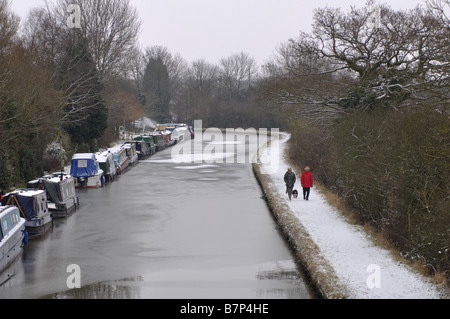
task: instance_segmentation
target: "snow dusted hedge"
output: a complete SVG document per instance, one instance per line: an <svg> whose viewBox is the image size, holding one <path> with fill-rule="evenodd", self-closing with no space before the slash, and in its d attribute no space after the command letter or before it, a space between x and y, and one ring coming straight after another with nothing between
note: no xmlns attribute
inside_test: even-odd
<svg viewBox="0 0 450 319"><path fill-rule="evenodd" d="M312 166L317 180L340 197L348 210L356 217L359 223L370 226L377 231L386 239L407 259L427 266L430 275L441 274L448 280L450 274L448 237L449 233L450 211L448 191L450 186L448 159L449 155L449 117L445 114L425 105L412 109L406 109L401 112L390 110L376 112L356 111L347 115L326 130L322 127L316 127L312 124L305 129L299 124L292 124L292 137L289 157L294 161Z"/></svg>

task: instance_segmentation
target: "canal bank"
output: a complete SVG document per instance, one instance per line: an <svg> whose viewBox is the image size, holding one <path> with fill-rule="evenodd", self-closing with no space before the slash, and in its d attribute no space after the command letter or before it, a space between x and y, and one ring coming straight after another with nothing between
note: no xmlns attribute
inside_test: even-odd
<svg viewBox="0 0 450 319"><path fill-rule="evenodd" d="M339 286L337 277L333 269L321 255L320 250L316 243L312 240L306 229L294 215L283 198L279 194L270 177L261 173L261 168L260 164L253 164L253 171L258 182L264 193L264 196L270 210L279 228L292 250L298 265L309 282L311 288L320 299L334 299L345 298L345 288Z"/></svg>
<svg viewBox="0 0 450 319"><path fill-rule="evenodd" d="M285 159L284 151L290 138L288 134L280 134L279 145L266 144L265 149L260 150L257 163L253 165L253 172L265 195L266 201L282 233L287 240L299 265L309 279L311 287L324 299L445 299L449 298L448 288L432 283L430 279L419 274L406 264L402 263L390 252L378 246L362 227L350 224L336 209L327 203L325 197L314 189L312 196L308 202L301 199L288 200L285 191L283 176L291 162ZM280 162L278 172L266 175L264 163L268 160L264 158L269 152L273 157L272 149L279 147ZM301 189L298 181L296 188ZM302 173L296 172L297 176Z"/></svg>
<svg viewBox="0 0 450 319"><path fill-rule="evenodd" d="M312 290L314 290L318 297L324 299L330 299L345 298L345 287L339 287L337 275L327 261L321 256L319 248L308 233L305 228L294 215L283 198L279 195L277 190L268 176L261 173L261 168L259 164L253 164L253 168L255 176L265 194L265 198L269 208L282 233L290 246L296 259L298 265L308 280Z"/></svg>

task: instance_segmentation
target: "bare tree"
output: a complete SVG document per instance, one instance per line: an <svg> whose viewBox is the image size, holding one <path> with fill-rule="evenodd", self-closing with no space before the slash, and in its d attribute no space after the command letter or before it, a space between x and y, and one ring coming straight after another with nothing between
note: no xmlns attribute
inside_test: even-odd
<svg viewBox="0 0 450 319"><path fill-rule="evenodd" d="M134 90L138 93L143 92L143 82L146 65L146 58L143 53L141 49L136 46L135 48L128 52L127 57L129 65L129 74L128 78L133 82L134 86Z"/></svg>
<svg viewBox="0 0 450 319"><path fill-rule="evenodd" d="M0 55L4 54L9 47L13 40L16 36L18 31L20 20L17 16L10 12L8 0L0 0Z"/></svg>
<svg viewBox="0 0 450 319"><path fill-rule="evenodd" d="M437 98L438 103L442 103L442 99L448 103L450 102L450 25L450 0L428 0L427 5L428 11L423 23L427 25L429 31L431 32L429 44L427 49L430 53L431 58L427 60L425 67L428 71L428 77L433 80L434 87L445 88L448 89L439 90Z"/></svg>
<svg viewBox="0 0 450 319"><path fill-rule="evenodd" d="M362 8L352 7L348 13L344 13L338 8L320 8L315 11L312 34L301 32L299 37L282 46L276 59L266 66L266 71L273 80L277 78L282 84L277 91L272 90L273 102L299 106L295 110L314 119L338 117L349 109L362 108L390 107L395 109L404 106L418 103L433 96L438 104L443 93L448 92L448 51L448 23L445 27L445 16L441 13L442 1L433 8L426 10L420 7L406 11L395 11L385 5L378 5L373 1L368 1L366 6ZM375 14L376 23L372 23Z"/></svg>
<svg viewBox="0 0 450 319"><path fill-rule="evenodd" d="M53 139L57 128L57 122L60 115L62 105L60 97L53 88L49 72L39 64L32 59L32 54L23 46L18 34L19 20L9 9L7 1L0 0L0 133L0 165L3 173L0 179L0 187L3 189L33 176L40 164L39 159L47 142Z"/></svg>
<svg viewBox="0 0 450 319"><path fill-rule="evenodd" d="M239 95L249 88L254 80L258 72L258 68L255 60L248 55L247 53L241 52L220 60L220 77L230 99L234 95Z"/></svg>
<svg viewBox="0 0 450 319"><path fill-rule="evenodd" d="M199 92L203 96L211 96L214 90L217 85L218 76L219 72L218 67L207 62L203 59L192 62L189 71L189 85L190 89Z"/></svg>
<svg viewBox="0 0 450 319"><path fill-rule="evenodd" d="M129 75L130 69L127 58L135 49L137 42L141 24L137 11L131 4L131 0L58 0L53 13L57 16L59 21L67 21L67 10L68 6L74 4L79 5L81 12L81 32L84 38L88 40L89 49L92 54L100 75L100 81L105 82L112 78L119 76L125 76Z"/></svg>
<svg viewBox="0 0 450 319"><path fill-rule="evenodd" d="M186 83L186 98L185 107L186 117L188 121L192 121L196 119L202 119L205 126L209 125L208 119L209 119L212 100L217 92L219 71L218 67L207 62L203 59L200 59L191 63L189 70L189 74Z"/></svg>
<svg viewBox="0 0 450 319"><path fill-rule="evenodd" d="M94 96L98 94L98 89L95 87L99 81L97 72L93 71L92 66L89 66L90 62L90 56L87 50L81 50L77 47L79 43L71 43L60 69L60 76L58 80L60 83L60 89L65 98L66 103L65 111L60 121L62 126L75 126L80 125L90 116L90 110L95 108L103 103L101 99Z"/></svg>
<svg viewBox="0 0 450 319"><path fill-rule="evenodd" d="M46 2L44 7L37 7L32 9L29 13L23 29L23 36L24 42L27 47L32 53L35 59L46 65L49 70L56 71L58 62L60 60L67 42L67 37L65 25L58 15L55 14L55 8L51 7L51 3Z"/></svg>
<svg viewBox="0 0 450 319"><path fill-rule="evenodd" d="M19 21L18 17L11 13L8 1L6 0L0 0L0 97L5 97L0 99L0 114L2 114L0 121L0 126L15 120L24 114L18 111L12 114L8 110L8 106L6 102L10 90L8 87L13 78L13 71L8 65L9 59L9 55L14 47L15 46L14 39L18 33ZM0 140L4 142L7 136L3 136Z"/></svg>

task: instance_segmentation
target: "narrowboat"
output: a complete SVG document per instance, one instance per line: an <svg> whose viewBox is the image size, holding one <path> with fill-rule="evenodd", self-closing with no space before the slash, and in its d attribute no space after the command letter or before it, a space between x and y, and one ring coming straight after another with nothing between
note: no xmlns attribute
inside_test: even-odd
<svg viewBox="0 0 450 319"><path fill-rule="evenodd" d="M59 218L64 218L68 216L79 208L79 199L75 187L75 179L70 175L61 173L48 176L44 176L41 180L43 187L46 192L48 201L48 207L54 219Z"/></svg>
<svg viewBox="0 0 450 319"><path fill-rule="evenodd" d="M109 149L113 154L116 168L117 172L118 175L122 174L129 166L129 159L127 155L126 149L121 145L119 145L113 147Z"/></svg>
<svg viewBox="0 0 450 319"><path fill-rule="evenodd" d="M115 180L117 176L117 168L114 160L114 156L112 152L109 150L101 152L100 152L96 154L96 157L99 163L99 167L103 170L106 184L107 183L109 183Z"/></svg>
<svg viewBox="0 0 450 319"><path fill-rule="evenodd" d="M76 188L99 188L103 186L104 179L103 174L103 170L100 169L98 161L93 153L81 153L73 155L71 166L70 173L75 179L75 184Z"/></svg>
<svg viewBox="0 0 450 319"><path fill-rule="evenodd" d="M3 206L14 206L18 207L20 214L25 220L25 227L30 237L45 235L53 226L53 220L52 215L48 207L48 202L45 190L25 189L20 189L5 195L2 201Z"/></svg>
<svg viewBox="0 0 450 319"><path fill-rule="evenodd" d="M25 223L25 219L20 217L20 213L18 208L14 206L0 206L0 273L4 271L9 266L22 254L24 245L26 244L28 236L26 230Z"/></svg>
<svg viewBox="0 0 450 319"><path fill-rule="evenodd" d="M175 128L175 124L173 123L167 123L163 124L157 124L155 132L156 131L163 132L167 130L169 128Z"/></svg>
<svg viewBox="0 0 450 319"><path fill-rule="evenodd" d="M147 146L148 147L150 151L150 155L154 155L156 152L156 145L155 140L153 136L145 135L139 138L143 139L142 140L146 142Z"/></svg>
<svg viewBox="0 0 450 319"><path fill-rule="evenodd" d="M139 160L143 160L147 158L152 155L152 153L148 146L148 144L143 140L137 140L128 143L136 145L135 146L136 152L138 154L138 158Z"/></svg>
<svg viewBox="0 0 450 319"><path fill-rule="evenodd" d="M156 147L156 151L159 152L165 150L166 146L165 144L163 135L157 132L155 132L150 135L154 140L154 143Z"/></svg>
<svg viewBox="0 0 450 319"><path fill-rule="evenodd" d="M150 156L155 154L156 152L156 142L153 136L149 135L140 135L134 137L134 141L139 142L145 142L150 153Z"/></svg>
<svg viewBox="0 0 450 319"><path fill-rule="evenodd" d="M164 131L158 132L155 134L162 136L162 137L165 147L169 147L173 145L174 143L174 141L172 137L172 131L168 130Z"/></svg>
<svg viewBox="0 0 450 319"><path fill-rule="evenodd" d="M133 143L132 143L126 142L128 143L124 143L123 146L125 148L127 156L129 159L129 165L133 166L138 163L138 155L136 149L136 145Z"/></svg>
<svg viewBox="0 0 450 319"><path fill-rule="evenodd" d="M187 140L191 140L191 133L187 126L182 126L184 127L178 127L173 130L172 135L173 133L173 138L175 142L175 144L187 141Z"/></svg>

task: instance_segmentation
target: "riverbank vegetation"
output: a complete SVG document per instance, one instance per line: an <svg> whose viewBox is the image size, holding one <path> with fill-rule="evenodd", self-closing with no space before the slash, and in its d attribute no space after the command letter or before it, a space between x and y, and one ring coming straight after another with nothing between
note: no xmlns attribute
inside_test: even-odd
<svg viewBox="0 0 450 319"><path fill-rule="evenodd" d="M0 171L0 189L21 185L46 171L57 170L70 159L74 152L92 152L118 139L121 130L137 130L135 123L145 116L159 122L182 122L192 124L197 119L202 119L204 127L268 127L277 126L270 109L261 108L257 101L255 89L259 76L259 68L253 58L243 52L233 54L220 60L218 64L213 64L201 59L188 63L178 54L172 54L168 48L156 45L142 50L138 42L138 35L142 24L137 12L129 0L54 0L32 9L23 22L11 11L7 0L0 0ZM80 6L79 29L76 22L75 11L67 10L72 3Z"/></svg>
<svg viewBox="0 0 450 319"><path fill-rule="evenodd" d="M354 8L348 12L330 8L318 9L315 13L312 34L302 33L282 46L276 59L266 66L270 76L264 79L261 89L268 102L279 109L286 117L288 129L292 134L290 158L301 167L311 166L317 179L342 200L347 210L351 211L359 223L369 225L385 238L407 259L425 264L430 274L439 273L448 279L450 274L449 253L450 210L449 199L450 124L448 110L450 99L450 21L448 15L449 1L432 1L425 7L406 11L395 11L384 5L378 6L378 17L373 2L361 9ZM368 23L374 18L374 24Z"/></svg>
<svg viewBox="0 0 450 319"><path fill-rule="evenodd" d="M165 47L157 46L141 49L138 42L141 20L129 0L54 0L32 10L23 22L10 10L7 0L0 1L0 190L21 185L47 171L59 170L75 152L93 152L117 139L120 129L134 130L136 121L146 116L160 122L192 122L201 118L204 127L279 128L291 132L291 160L301 166L309 165L318 181L336 195L360 222L373 228L407 258L425 265L431 274L440 273L448 279L450 274L449 243L449 102L450 35L449 0L428 0L424 5L413 10L396 10L369 0L363 7L344 12L340 9L320 8L315 11L312 33L300 32L298 37L287 41L278 48L276 56L261 67L244 51L222 58L216 65L201 58L190 63ZM67 7L74 2L81 7L80 28L68 25Z"/></svg>

